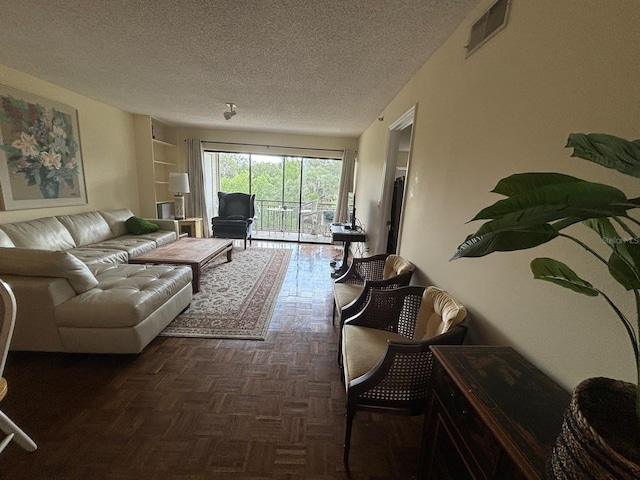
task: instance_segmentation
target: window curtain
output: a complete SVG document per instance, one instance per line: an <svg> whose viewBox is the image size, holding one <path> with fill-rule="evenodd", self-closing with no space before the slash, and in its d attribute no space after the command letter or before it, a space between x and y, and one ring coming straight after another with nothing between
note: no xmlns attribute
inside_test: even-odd
<svg viewBox="0 0 640 480"><path fill-rule="evenodd" d="M203 157L203 150L199 139L186 138L187 158L187 171L189 175L190 191L190 196L186 209L187 217L196 217L203 218L204 236L211 237L211 209L210 205L211 201L208 202L206 192L211 190L207 190L205 183L205 177Z"/></svg>
<svg viewBox="0 0 640 480"><path fill-rule="evenodd" d="M205 171L205 183L207 190L207 196L209 208L209 212L213 212L215 216L219 215L219 200L217 192L221 191L220 190L219 165L219 153L216 153L205 151L204 154L206 170Z"/></svg>
<svg viewBox="0 0 640 480"><path fill-rule="evenodd" d="M344 223L349 221L349 214L348 207L349 193L353 191L355 163L355 150L348 149L344 151L342 159L342 168L338 196L334 218L334 223Z"/></svg>

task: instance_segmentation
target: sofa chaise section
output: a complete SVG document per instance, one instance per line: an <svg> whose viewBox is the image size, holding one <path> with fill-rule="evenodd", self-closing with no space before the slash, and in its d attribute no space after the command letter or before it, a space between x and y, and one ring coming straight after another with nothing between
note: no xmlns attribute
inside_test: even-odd
<svg viewBox="0 0 640 480"><path fill-rule="evenodd" d="M0 224L0 275L13 289L17 302L17 319L11 348L15 350L54 351L88 353L138 353L183 310L190 304L192 292L190 268L158 265L128 265L129 258L177 240L179 235L178 223L173 220L152 220L161 227L156 232L134 235L127 232L126 221L134 215L128 208L109 211L93 211L4 224Z"/></svg>
<svg viewBox="0 0 640 480"><path fill-rule="evenodd" d="M187 267L156 265L98 265L90 268L68 252L16 248L0 248L0 277L12 286L18 306L12 345L12 350L52 351L86 353L138 353L191 302L191 269Z"/></svg>

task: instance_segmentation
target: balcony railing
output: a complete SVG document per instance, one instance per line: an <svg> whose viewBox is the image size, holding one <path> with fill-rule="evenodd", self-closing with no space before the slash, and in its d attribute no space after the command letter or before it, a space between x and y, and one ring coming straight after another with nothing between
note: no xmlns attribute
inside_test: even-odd
<svg viewBox="0 0 640 480"><path fill-rule="evenodd" d="M257 239L273 239L309 241L327 243L331 243L330 225L333 220L336 203L318 203L314 210L308 205L302 204L302 210L298 202L282 202L274 200L257 200L253 236Z"/></svg>

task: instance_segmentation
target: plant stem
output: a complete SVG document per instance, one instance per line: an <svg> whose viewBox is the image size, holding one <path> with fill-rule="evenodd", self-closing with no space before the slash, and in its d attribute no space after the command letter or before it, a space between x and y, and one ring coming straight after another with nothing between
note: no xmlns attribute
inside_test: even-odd
<svg viewBox="0 0 640 480"><path fill-rule="evenodd" d="M637 384L636 393L636 413L639 419L640 417L640 355L638 355L638 351L640 351L640 295L637 290L634 290L635 297L636 303L636 312L637 310L636 322L637 336L635 340L636 364L636 371L637 377L636 386Z"/></svg>
<svg viewBox="0 0 640 480"><path fill-rule="evenodd" d="M636 383L637 387L636 394L636 414L640 419L640 295L637 289L633 289L636 302L636 322L637 336L631 323L622 312L605 293L600 290L596 289L603 297L618 316L622 322L629 336L632 346L636 362L636 373L637 379ZM576 238L560 232L559 236L566 238L573 241L578 244L606 265L608 266L608 261L583 242ZM620 220L616 218L619 224L635 238L635 234L628 229ZM628 265L638 278L638 272L634 265ZM620 258L628 264L628 262L622 257Z"/></svg>
<svg viewBox="0 0 640 480"><path fill-rule="evenodd" d="M614 221L620 225L625 232L631 236L631 238L637 238L634 232L619 218L614 216L615 217L611 217ZM627 215L623 217L633 222L638 223L636 220L631 217Z"/></svg>
<svg viewBox="0 0 640 480"><path fill-rule="evenodd" d="M582 247L587 251L593 255L603 263L608 266L608 261L600 255L590 247L583 242L576 238L570 235L558 232L558 237L563 237L573 241L580 245Z"/></svg>
<svg viewBox="0 0 640 480"><path fill-rule="evenodd" d="M632 324L613 302L605 293L598 289L596 289L600 295L604 296L603 297L622 321L625 328L626 329L630 339L634 353L636 359L640 359L640 355L638 343ZM633 290L636 294L636 299L638 299L637 291Z"/></svg>

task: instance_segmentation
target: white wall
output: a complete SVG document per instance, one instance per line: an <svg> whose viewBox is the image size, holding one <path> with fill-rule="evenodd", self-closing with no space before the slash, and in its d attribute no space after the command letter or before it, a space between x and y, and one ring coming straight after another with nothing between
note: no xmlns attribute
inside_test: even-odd
<svg viewBox="0 0 640 480"><path fill-rule="evenodd" d="M510 344L569 389L585 378L600 375L636 381L633 354L625 330L602 299L585 297L548 283L533 280L528 265L535 256L550 256L565 262L597 286L608 291L633 319L633 299L611 281L599 263L562 238L529 251L493 254L484 258L448 261L457 246L481 224L466 224L480 209L501 198L490 192L500 178L523 171L557 171L617 186L631 197L640 195L640 181L573 157L564 146L570 132L605 132L631 139L638 138L640 121L638 67L640 60L639 2L632 0L512 0L508 26L466 60L464 52L470 26L492 2L488 0L475 10L384 110L384 122L374 121L359 139L358 210L369 232L382 227L378 214L388 126L412 106L417 105L400 253L418 266L415 283L440 285L469 306L471 322L470 342ZM587 231L577 226L573 231L588 236Z"/></svg>
<svg viewBox="0 0 640 480"><path fill-rule="evenodd" d="M85 176L88 204L78 206L8 211L0 211L0 223L10 222L48 216L100 209L129 208L136 212L139 206L132 116L130 114L0 64L0 84L46 98L75 108L78 112L79 129Z"/></svg>

